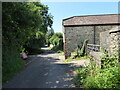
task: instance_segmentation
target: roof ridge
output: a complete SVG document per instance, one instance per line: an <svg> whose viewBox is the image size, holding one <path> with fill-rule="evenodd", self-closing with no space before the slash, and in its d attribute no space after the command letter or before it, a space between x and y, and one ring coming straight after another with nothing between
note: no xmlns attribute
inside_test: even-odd
<svg viewBox="0 0 120 90"><path fill-rule="evenodd" d="M111 15L109 16L114 15L120 15L120 14L98 14L96 15L89 15L77 16L73 16L76 17L84 17L87 16L85 17L90 16L107 16Z"/></svg>
<svg viewBox="0 0 120 90"><path fill-rule="evenodd" d="M120 15L120 14L99 14L97 15L89 15L77 16L73 16L63 19L63 21L76 17L83 17L96 16L107 16L116 15Z"/></svg>
<svg viewBox="0 0 120 90"><path fill-rule="evenodd" d="M92 15L80 16L76 16L70 17L66 19L63 20L63 25L87 25L100 24L120 24L119 19L118 21L118 16L119 18L120 14L104 14L100 15Z"/></svg>

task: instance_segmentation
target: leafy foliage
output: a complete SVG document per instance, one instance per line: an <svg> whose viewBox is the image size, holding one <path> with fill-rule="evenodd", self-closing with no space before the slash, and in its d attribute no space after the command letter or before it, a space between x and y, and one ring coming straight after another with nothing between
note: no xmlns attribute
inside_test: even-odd
<svg viewBox="0 0 120 90"><path fill-rule="evenodd" d="M52 27L51 30L50 28L46 34L46 42L48 45L49 47L50 43L49 39L54 35L54 31Z"/></svg>
<svg viewBox="0 0 120 90"><path fill-rule="evenodd" d="M82 57L87 55L86 48L88 41L88 39L84 40L84 42L82 48L80 49L79 45L78 48L75 50L77 55L74 57Z"/></svg>
<svg viewBox="0 0 120 90"><path fill-rule="evenodd" d="M18 70L23 66L24 62L25 61L21 60L20 55L19 57L20 52L24 52L25 51L24 48L26 49L27 47L31 48L32 47L37 48L42 46L45 42L45 35L47 31L47 27L51 27L53 22L52 23L52 19L53 17L49 14L48 13L48 7L44 5L39 2L3 2L2 5L3 11L2 9L2 14L3 22L2 20L3 28L2 33L3 55L2 53L3 61L3 81L5 81L10 77ZM6 77L7 79L5 79ZM12 73L9 73L10 72Z"/></svg>
<svg viewBox="0 0 120 90"><path fill-rule="evenodd" d="M63 39L62 33L56 33L49 39L51 40L49 40L51 44L56 45L58 45L60 40Z"/></svg>
<svg viewBox="0 0 120 90"><path fill-rule="evenodd" d="M62 33L56 33L49 39L50 43L54 45L53 50L57 51L60 50L62 51L63 49L63 37Z"/></svg>
<svg viewBox="0 0 120 90"><path fill-rule="evenodd" d="M108 54L106 51L103 56L101 58L104 63L102 63L102 67L98 66L97 67L94 61L93 61L89 64L88 68L84 69L81 70L80 68L78 75L76 77L76 83L78 87L81 85L85 88L113 88L120 89L120 67L118 65L118 60L117 56L112 54ZM82 77L84 78L81 78Z"/></svg>
<svg viewBox="0 0 120 90"><path fill-rule="evenodd" d="M75 83L76 87L81 87L83 84L84 79L87 77L87 71L86 70L88 69L83 69L85 68L81 69L77 69L76 72L78 73L75 78Z"/></svg>

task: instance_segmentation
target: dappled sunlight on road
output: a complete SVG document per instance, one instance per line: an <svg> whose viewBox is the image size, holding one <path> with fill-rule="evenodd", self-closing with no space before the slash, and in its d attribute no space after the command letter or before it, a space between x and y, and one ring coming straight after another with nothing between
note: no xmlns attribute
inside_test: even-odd
<svg viewBox="0 0 120 90"><path fill-rule="evenodd" d="M6 84L5 83L4 87L9 88L71 88L75 87L74 82L73 76L74 78L74 76L71 72L72 68L69 67L69 65L61 62L60 63L59 54L54 52L53 51L48 49L49 48L43 48L45 51L45 53L38 55L33 55L29 56L29 60L33 61L26 67L26 68L10 81Z"/></svg>

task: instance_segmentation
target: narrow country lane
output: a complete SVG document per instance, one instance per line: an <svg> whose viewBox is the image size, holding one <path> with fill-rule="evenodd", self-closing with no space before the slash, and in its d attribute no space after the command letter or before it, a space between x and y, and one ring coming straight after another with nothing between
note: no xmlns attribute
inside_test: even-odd
<svg viewBox="0 0 120 90"><path fill-rule="evenodd" d="M56 53L51 50L50 51L47 47L43 48L45 49L45 53L38 55L34 55L30 56L30 58L32 61L32 62L28 64L26 68L15 76L14 78L7 83L3 85L3 88L73 88L74 86L73 80L73 76L71 72L70 73L71 69L67 64L65 64L59 63L59 57L58 53Z"/></svg>

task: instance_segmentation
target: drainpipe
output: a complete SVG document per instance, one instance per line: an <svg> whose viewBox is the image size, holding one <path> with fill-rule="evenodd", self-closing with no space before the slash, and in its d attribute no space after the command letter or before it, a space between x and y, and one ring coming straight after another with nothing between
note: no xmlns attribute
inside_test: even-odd
<svg viewBox="0 0 120 90"><path fill-rule="evenodd" d="M95 36L95 32L96 34L95 30L96 30L95 26L92 27L94 27L93 32L94 30L94 44L96 44L95 39L96 41Z"/></svg>

